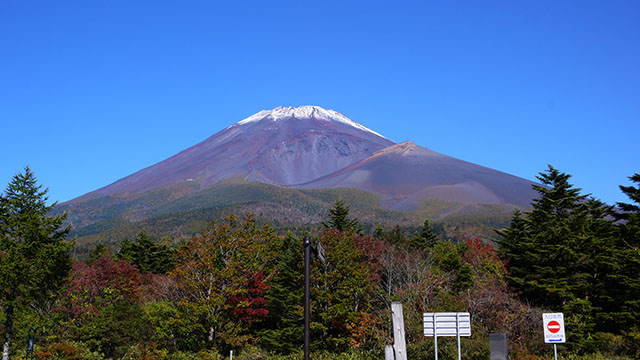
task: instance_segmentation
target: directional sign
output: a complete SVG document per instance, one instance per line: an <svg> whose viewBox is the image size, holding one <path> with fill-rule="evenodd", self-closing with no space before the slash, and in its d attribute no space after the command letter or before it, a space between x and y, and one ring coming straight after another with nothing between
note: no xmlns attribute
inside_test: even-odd
<svg viewBox="0 0 640 360"><path fill-rule="evenodd" d="M543 324L545 340L545 343L565 343L566 341L563 313L543 313Z"/></svg>
<svg viewBox="0 0 640 360"><path fill-rule="evenodd" d="M438 336L471 336L471 324L470 315L467 311L460 313L423 313L424 336L434 336L435 333Z"/></svg>

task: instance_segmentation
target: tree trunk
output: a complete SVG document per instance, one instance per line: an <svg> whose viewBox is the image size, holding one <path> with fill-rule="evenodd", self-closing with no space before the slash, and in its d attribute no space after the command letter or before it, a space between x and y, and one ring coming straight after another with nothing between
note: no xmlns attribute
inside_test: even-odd
<svg viewBox="0 0 640 360"><path fill-rule="evenodd" d="M13 305L9 305L6 310L6 316L5 327L6 335L4 344L3 349L2 360L9 360L10 344L12 334L13 318Z"/></svg>

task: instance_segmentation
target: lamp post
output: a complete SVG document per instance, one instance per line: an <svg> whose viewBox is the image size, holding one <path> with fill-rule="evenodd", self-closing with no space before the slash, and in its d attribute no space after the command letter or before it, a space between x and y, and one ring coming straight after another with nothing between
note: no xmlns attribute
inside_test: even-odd
<svg viewBox="0 0 640 360"><path fill-rule="evenodd" d="M309 236L305 236L303 241L304 259L305 296L304 297L304 360L309 360L310 342L310 278L311 246L311 242Z"/></svg>
<svg viewBox="0 0 640 360"><path fill-rule="evenodd" d="M305 292L304 301L304 360L309 360L310 348L310 276L311 254L312 250L322 263L325 263L325 255L324 248L318 239L316 247L312 247L310 236L305 236L303 241L304 261Z"/></svg>

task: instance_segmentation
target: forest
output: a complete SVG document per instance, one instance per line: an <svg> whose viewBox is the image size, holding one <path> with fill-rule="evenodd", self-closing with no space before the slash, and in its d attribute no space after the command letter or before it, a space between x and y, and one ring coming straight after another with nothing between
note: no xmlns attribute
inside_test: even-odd
<svg viewBox="0 0 640 360"><path fill-rule="evenodd" d="M403 303L408 359L433 358L434 339L423 336L422 313L467 311L471 314L472 336L462 339L462 359L489 359L489 333L506 333L510 359L552 359L553 347L543 342L542 313L563 311L568 342L557 347L561 359L640 359L640 173L630 177L634 186L620 186L630 202L609 205L582 193L570 183L570 175L550 166L537 177L541 185L533 186L539 194L528 211L515 211L508 227L495 229L499 240L493 242L480 236L450 238L430 219L425 219L420 230L408 232L399 226L379 226L365 232L344 200L335 201L320 229L279 232L270 224L263 224L251 214L237 214L209 224L190 240L155 239L142 230L135 238L122 240L117 248L98 243L87 258L75 258L64 215L50 215L54 204L48 206L46 193L29 167L14 177L0 198L0 324L2 328L3 358L71 359L226 359L233 350L234 359L302 359L303 337L303 266L302 239L307 235L324 246L326 262L313 261L311 272L311 347L313 359L383 359L385 344L393 344L390 305L393 300ZM438 338L439 359L457 359L456 338ZM28 351L29 336L35 345Z"/></svg>

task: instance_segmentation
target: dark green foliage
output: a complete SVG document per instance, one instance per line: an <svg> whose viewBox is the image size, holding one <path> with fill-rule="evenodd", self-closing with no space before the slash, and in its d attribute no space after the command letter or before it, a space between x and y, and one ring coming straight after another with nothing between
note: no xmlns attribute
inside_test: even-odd
<svg viewBox="0 0 640 360"><path fill-rule="evenodd" d="M47 206L46 189L42 190L31 170L27 167L23 173L15 175L0 198L0 305L5 313L5 346L10 344L12 334L14 309L27 305L40 308L51 301L52 294L61 286L71 267L69 251L73 244L64 240L70 228L62 226L66 215L48 216L54 204Z"/></svg>
<svg viewBox="0 0 640 360"><path fill-rule="evenodd" d="M373 297L375 285L369 275L370 265L364 253L358 248L358 244L367 242L367 238L362 237L353 231L341 232L334 229L329 229L321 233L318 240L322 243L326 251L325 255L326 263L314 261L311 271L311 306L312 314L311 318L312 348L317 349L325 349L333 351L346 351L349 347L362 345L367 342L373 319L372 313L374 304Z"/></svg>
<svg viewBox="0 0 640 360"><path fill-rule="evenodd" d="M498 242L502 245L501 253L509 261L510 279L513 286L524 296L538 305L549 306L564 305L573 298L574 292L569 288L579 285L572 278L575 274L574 267L579 264L580 253L586 233L579 235L577 231L583 227L581 222L587 214L588 208L585 202L586 196L579 194L579 190L572 187L568 182L570 175L564 174L549 166L547 173L541 173L538 179L546 186L534 186L541 196L532 203L534 208L524 219L516 212L509 228L502 233L505 238Z"/></svg>
<svg viewBox="0 0 640 360"><path fill-rule="evenodd" d="M119 252L115 255L117 259L123 259L137 267L141 273L149 273L164 274L171 270L175 265L174 258L174 248L167 244L155 242L143 229L132 242L126 239L121 243Z"/></svg>
<svg viewBox="0 0 640 360"><path fill-rule="evenodd" d="M470 288L473 284L473 280L472 267L467 263L463 262L462 255L466 249L464 244L457 246L449 242L439 242L433 248L433 252L432 253L435 259L435 264L438 269L446 273L453 274L452 289L455 292L461 291Z"/></svg>
<svg viewBox="0 0 640 360"><path fill-rule="evenodd" d="M91 252L89 258L89 262L94 262L98 259L104 257L110 257L112 256L112 252L110 248L103 243L102 242L98 242L94 249Z"/></svg>
<svg viewBox="0 0 640 360"><path fill-rule="evenodd" d="M438 240L437 235L433 231L431 227L428 219L425 219L424 221L422 230L418 234L417 232L411 240L411 245L415 248L419 249L423 249L430 248L434 246Z"/></svg>
<svg viewBox="0 0 640 360"><path fill-rule="evenodd" d="M406 241L406 239L402 230L400 226L399 225L395 225L390 231L386 233L385 240L389 243L395 245L404 245Z"/></svg>
<svg viewBox="0 0 640 360"><path fill-rule="evenodd" d="M383 227L379 222L376 226L372 235L374 239L381 241L385 240L386 236L386 231L384 227Z"/></svg>
<svg viewBox="0 0 640 360"><path fill-rule="evenodd" d="M503 238L497 242L501 245L500 253L507 263L510 274L508 278L516 291L529 301L552 311L561 311L565 313L566 326L571 329L572 338L571 347L584 349L588 348L596 331L620 333L621 326L637 324L637 313L632 310L635 299L624 305L621 299L630 299L638 294L631 285L638 277L638 268L633 269L633 251L625 254L617 235L618 229L613 220L615 214L612 207L582 194L568 182L570 176L550 166L548 170L537 178L545 185L533 187L541 196L533 202L533 210L523 216L518 212L514 213L510 226L499 232Z"/></svg>
<svg viewBox="0 0 640 360"><path fill-rule="evenodd" d="M295 350L300 348L303 341L303 306L304 289L303 266L302 241L289 232L281 243L277 267L279 271L270 283L270 289L266 292L265 297L269 314L260 327L259 335L265 348L281 354L288 354Z"/></svg>
<svg viewBox="0 0 640 360"><path fill-rule="evenodd" d="M344 203L344 202L340 197L334 204L334 205L329 211L329 219L327 222L323 222L323 224L326 228L335 229L338 231L359 230L359 224L357 219L349 219L349 213L350 207Z"/></svg>
<svg viewBox="0 0 640 360"><path fill-rule="evenodd" d="M621 259L619 271L617 271L615 280L619 286L618 287L621 291L615 295L615 301L621 304L621 311L625 317L620 321L628 328L634 328L636 332L640 332L640 174L637 173L629 178L637 185L633 186L620 186L620 188L634 203L617 203L618 207L623 211L615 214L620 221L619 228L619 236L616 246L618 255Z"/></svg>

